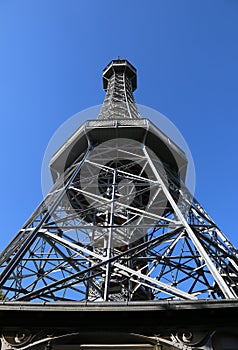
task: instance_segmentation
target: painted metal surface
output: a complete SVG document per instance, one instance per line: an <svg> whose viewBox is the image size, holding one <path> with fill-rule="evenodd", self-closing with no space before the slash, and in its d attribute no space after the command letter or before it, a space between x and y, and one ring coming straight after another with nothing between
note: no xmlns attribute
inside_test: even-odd
<svg viewBox="0 0 238 350"><path fill-rule="evenodd" d="M32 306L39 302L58 302L64 311L64 302L90 306L101 302L102 307L119 303L127 303L127 312L136 307L135 302L139 302L141 313L146 302L147 307L165 302L182 304L186 302L195 304L206 299L209 311L212 300L236 302L238 295L238 251L218 227L205 210L191 194L183 183L186 176L187 160L184 152L147 119L140 118L133 95L136 85L136 70L128 61L120 59L111 62L104 71L103 79L106 96L97 120L85 122L51 159L51 167L54 186L43 201L0 255L0 286L11 309L14 305L24 307L24 302L32 302ZM139 346L168 349L223 349L219 344L216 325L204 328L201 335L197 328L177 332L173 329L162 336L149 334L148 343L143 341ZM50 335L39 337L36 329L17 337L17 329L3 331L2 343L4 349L38 349L43 345L60 349L62 337L70 339L66 348L70 350L80 338L79 331L70 328L70 334L67 329L59 334L55 331ZM233 332L228 338L228 344L235 343ZM137 338L147 337L143 328ZM7 313L2 304L0 311ZM80 348L91 348L86 344ZM223 326L222 332L228 332ZM233 312L238 308L234 305ZM13 340L11 332L15 334Z"/></svg>

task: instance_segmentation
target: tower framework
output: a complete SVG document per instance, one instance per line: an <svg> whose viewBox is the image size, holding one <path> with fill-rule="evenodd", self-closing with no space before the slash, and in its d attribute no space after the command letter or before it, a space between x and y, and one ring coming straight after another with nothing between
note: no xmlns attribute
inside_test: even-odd
<svg viewBox="0 0 238 350"><path fill-rule="evenodd" d="M49 302L106 303L149 303L180 302L198 303L202 300L236 301L238 294L238 252L204 209L185 186L187 159L185 153L153 123L139 114L133 95L136 85L136 70L127 60L119 59L111 62L105 69L103 75L103 85L106 92L106 97L97 119L84 122L53 156L50 163L50 167L54 185L46 197L2 253L0 257L0 285L7 302L17 303L32 302ZM189 334L182 339L178 337L164 340L164 347L170 349L191 349L184 346L193 340Z"/></svg>

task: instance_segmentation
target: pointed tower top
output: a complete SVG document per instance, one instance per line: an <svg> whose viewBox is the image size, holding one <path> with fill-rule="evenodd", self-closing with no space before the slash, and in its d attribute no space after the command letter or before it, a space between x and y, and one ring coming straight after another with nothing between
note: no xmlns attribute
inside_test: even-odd
<svg viewBox="0 0 238 350"><path fill-rule="evenodd" d="M133 93L136 90L137 86L137 77L136 68L127 60L120 57L119 56L117 60L113 60L107 65L103 71L103 87L105 91L107 91L108 83L109 79L116 73L124 73L125 71L125 75L130 79L132 88Z"/></svg>
<svg viewBox="0 0 238 350"><path fill-rule="evenodd" d="M108 120L112 119L116 120L123 119L140 119L141 117L138 111L134 98L133 93L137 87L137 80L136 69L130 62L125 59L118 57L118 59L112 61L107 65L103 71L103 87L106 92L106 96L103 104L101 110L97 119L104 119Z"/></svg>

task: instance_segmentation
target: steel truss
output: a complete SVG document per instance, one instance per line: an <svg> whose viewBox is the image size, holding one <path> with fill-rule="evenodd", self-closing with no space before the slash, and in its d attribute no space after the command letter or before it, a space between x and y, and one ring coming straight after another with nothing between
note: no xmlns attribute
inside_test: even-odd
<svg viewBox="0 0 238 350"><path fill-rule="evenodd" d="M8 301L121 301L162 300L230 299L238 297L238 255L237 251L198 202L193 197L184 184L183 167L181 151L159 131L148 126L140 116L134 103L133 92L136 87L136 74L134 68L125 60L116 60L106 67L103 78L107 95L97 121L89 122L92 127L88 132L85 127L79 130L79 143L74 137L67 142L73 145L64 162L63 168L57 172L53 188L3 252L0 257L0 287ZM64 154L59 152L55 155L56 162L63 159ZM85 139L89 145L81 149ZM81 150L74 158L76 147ZM142 129L144 134L139 137ZM152 128L156 133L152 135Z"/></svg>
<svg viewBox="0 0 238 350"><path fill-rule="evenodd" d="M81 301L118 300L137 300L217 298L237 298L238 258L236 250L197 201L193 198L186 188L170 170L165 168L145 145L136 143L126 144L122 141L115 144L114 148L102 147L89 148L85 154L71 166L66 176L61 177L45 199L1 255L1 285L7 300L30 300L57 301L77 300Z"/></svg>

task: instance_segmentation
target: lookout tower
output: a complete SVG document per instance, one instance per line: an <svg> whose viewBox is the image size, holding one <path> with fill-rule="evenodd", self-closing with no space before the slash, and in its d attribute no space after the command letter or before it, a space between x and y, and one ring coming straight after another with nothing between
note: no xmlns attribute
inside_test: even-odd
<svg viewBox="0 0 238 350"><path fill-rule="evenodd" d="M106 92L106 97L97 119L85 121L51 158L50 168L54 185L46 197L2 253L0 257L0 285L8 304L28 307L29 311L36 312L38 303L50 303L48 321L56 310L54 302L60 307L68 327L73 328L67 318L70 312L63 313L72 305L81 313L98 307L108 316L121 307L135 321L135 309L142 318L146 309L163 311L163 305L173 313L181 304L198 319L197 309L206 301L210 305L229 305L233 313L237 311L238 284L238 252L186 187L187 158L185 152L147 118L142 117L138 111L133 95L137 85L136 69L126 60L118 59L110 62L103 72L103 86ZM137 322L137 328L120 324L124 342L136 342L131 333L139 330L141 335L137 337L137 346L146 340L150 349L162 343L163 349L194 349L199 343L207 345L212 339L212 331L208 326L200 336L184 332L169 338L168 331L174 327L169 321L165 329L160 325L143 325ZM3 340L14 348L32 343L32 335L22 337L18 344L10 341L8 332ZM110 328L111 334L118 334L109 322L102 330L104 343L107 334L106 329ZM91 320L91 329L97 340L101 337L96 331L98 325ZM164 333L166 337L157 339L154 335ZM98 316L97 312L94 316L94 322ZM81 323L83 330L87 325ZM49 342L54 340L46 337Z"/></svg>

